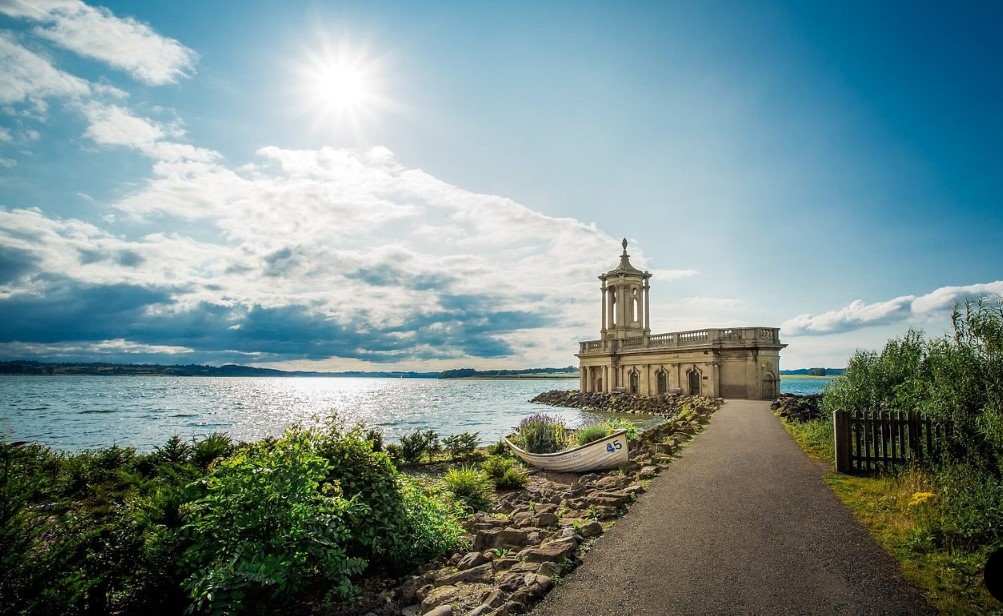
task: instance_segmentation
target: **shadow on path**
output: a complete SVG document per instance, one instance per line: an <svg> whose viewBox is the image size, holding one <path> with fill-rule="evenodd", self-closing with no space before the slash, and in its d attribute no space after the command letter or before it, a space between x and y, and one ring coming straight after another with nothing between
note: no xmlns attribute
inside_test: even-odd
<svg viewBox="0 0 1003 616"><path fill-rule="evenodd" d="M710 424L651 485L626 516L597 542L580 567L566 577L532 612L534 616L588 614L936 614L919 592L901 578L896 562L882 550L822 480L821 475L769 410L769 401L729 400L714 416Z"/></svg>

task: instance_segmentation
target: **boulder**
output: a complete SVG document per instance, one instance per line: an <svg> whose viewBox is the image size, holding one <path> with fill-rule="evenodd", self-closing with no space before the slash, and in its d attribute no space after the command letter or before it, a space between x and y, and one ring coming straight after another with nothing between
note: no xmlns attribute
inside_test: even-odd
<svg viewBox="0 0 1003 616"><path fill-rule="evenodd" d="M488 562L488 558L481 552L470 552L465 555L456 563L456 567L461 570L470 569L481 565Z"/></svg>
<svg viewBox="0 0 1003 616"><path fill-rule="evenodd" d="M490 583L494 577L494 569L491 563L485 563L473 568L462 570L446 575L442 576L433 583L436 586L454 585L462 583Z"/></svg>
<svg viewBox="0 0 1003 616"><path fill-rule="evenodd" d="M554 562L558 563L562 562L573 554L577 547L577 542L572 538L568 538L549 542L535 548L528 548L522 551L520 555L522 560L535 563L546 562Z"/></svg>

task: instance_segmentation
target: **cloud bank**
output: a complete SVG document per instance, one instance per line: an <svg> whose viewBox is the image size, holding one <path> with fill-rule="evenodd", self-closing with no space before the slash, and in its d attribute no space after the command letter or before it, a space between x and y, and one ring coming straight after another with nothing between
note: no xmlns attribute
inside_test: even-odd
<svg viewBox="0 0 1003 616"><path fill-rule="evenodd" d="M825 312L817 315L803 314L788 320L780 327L785 335L822 335L842 333L862 328L902 322L911 319L921 319L942 315L951 311L956 303L988 294L1003 294L1003 280L964 286L946 286L921 296L908 295L881 302L867 304L857 299L841 309Z"/></svg>

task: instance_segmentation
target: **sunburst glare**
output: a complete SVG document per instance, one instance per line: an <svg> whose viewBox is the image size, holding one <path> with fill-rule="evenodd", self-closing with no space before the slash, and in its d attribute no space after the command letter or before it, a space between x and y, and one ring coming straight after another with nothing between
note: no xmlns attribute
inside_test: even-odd
<svg viewBox="0 0 1003 616"><path fill-rule="evenodd" d="M297 88L296 93L300 112L311 118L315 130L328 130L341 134L349 132L356 141L365 141L365 129L371 126L379 117L394 105L384 90L385 72L382 62L364 47L343 41L336 44L324 43L308 53L304 62L296 67Z"/></svg>

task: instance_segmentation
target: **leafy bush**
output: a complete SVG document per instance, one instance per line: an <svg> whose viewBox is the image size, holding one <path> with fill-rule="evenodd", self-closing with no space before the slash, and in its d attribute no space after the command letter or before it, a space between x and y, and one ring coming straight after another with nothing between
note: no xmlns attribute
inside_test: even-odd
<svg viewBox="0 0 1003 616"><path fill-rule="evenodd" d="M449 490L458 498L475 511L483 511L489 509L491 505L491 499L492 483L487 474L472 467L465 466L449 469L444 478L444 482Z"/></svg>
<svg viewBox="0 0 1003 616"><path fill-rule="evenodd" d="M438 434L432 430L416 430L414 432L402 435L400 441L400 458L403 464L408 465L418 464L423 456L427 456L430 462L433 458L435 453L441 450L441 446Z"/></svg>
<svg viewBox="0 0 1003 616"><path fill-rule="evenodd" d="M610 428L606 422L597 422L584 425L577 430L574 435L578 446L582 446L602 439L610 434Z"/></svg>
<svg viewBox="0 0 1003 616"><path fill-rule="evenodd" d="M500 490L513 489L517 489L523 487L528 481L528 474L520 467L514 466L505 471L502 476L494 480L495 487Z"/></svg>
<svg viewBox="0 0 1003 616"><path fill-rule="evenodd" d="M188 444L176 436L144 456L129 448L113 447L67 455L36 445L0 445L0 614L180 613L186 609L213 613L282 610L316 592L331 589L331 598L350 592L352 578L368 559L368 571L398 573L428 561L463 544L459 507L449 499L437 497L398 473L385 452L375 451L376 441L362 428L345 430L333 424L325 429L292 429L280 438L264 439L254 444L234 444L225 433Z"/></svg>
<svg viewBox="0 0 1003 616"><path fill-rule="evenodd" d="M565 449L568 445L568 439L567 428L561 420L546 414L537 413L522 420L517 427L516 440L518 445L527 451L533 453L554 453Z"/></svg>
<svg viewBox="0 0 1003 616"><path fill-rule="evenodd" d="M611 432L622 429L626 430L628 441L637 440L638 436L637 427L629 420L622 418L611 418L606 421L607 426L609 427Z"/></svg>
<svg viewBox="0 0 1003 616"><path fill-rule="evenodd" d="M215 432L208 435L201 440L194 443L192 448L190 460L194 466L203 471L208 470L211 464L216 460L227 457L233 453L236 447L229 435L224 433Z"/></svg>
<svg viewBox="0 0 1003 616"><path fill-rule="evenodd" d="M217 463L205 481L207 495L185 506L186 532L193 542L184 553L183 564L191 573L182 584L197 609L213 614L243 613L248 607L274 609L290 602L298 593L312 583L323 582L329 586L328 598L345 597L351 593L351 576L360 573L366 565L365 559L347 556L344 545L351 535L345 519L356 504L343 498L336 484L324 483L331 465L316 452L316 440L311 432L292 427L272 447L250 446Z"/></svg>
<svg viewBox="0 0 1003 616"><path fill-rule="evenodd" d="M475 453L480 441L478 432L464 432L446 437L443 441L445 447L450 454L451 459L455 461L469 459Z"/></svg>
<svg viewBox="0 0 1003 616"><path fill-rule="evenodd" d="M497 456L511 456L511 451L509 447L505 442L506 441L500 439L493 444L486 447L487 454Z"/></svg>
<svg viewBox="0 0 1003 616"><path fill-rule="evenodd" d="M456 547L461 532L451 518L451 510L422 497L395 468L386 452L375 451L368 432L359 426L346 430L338 422L337 418L332 418L318 436L317 452L331 463L326 478L326 482L337 482L346 498L352 498L357 505L345 516L350 532L349 550L352 554L366 558L376 571L397 573L440 554L438 545L448 545L447 550ZM436 537L420 536L431 531ZM428 433L417 433L426 439ZM426 514L430 519L421 519Z"/></svg>
<svg viewBox="0 0 1003 616"><path fill-rule="evenodd" d="M515 489L520 488L525 485L528 480L528 475L511 457L489 456L481 465L481 470L486 473L489 478L493 482L496 489Z"/></svg>

